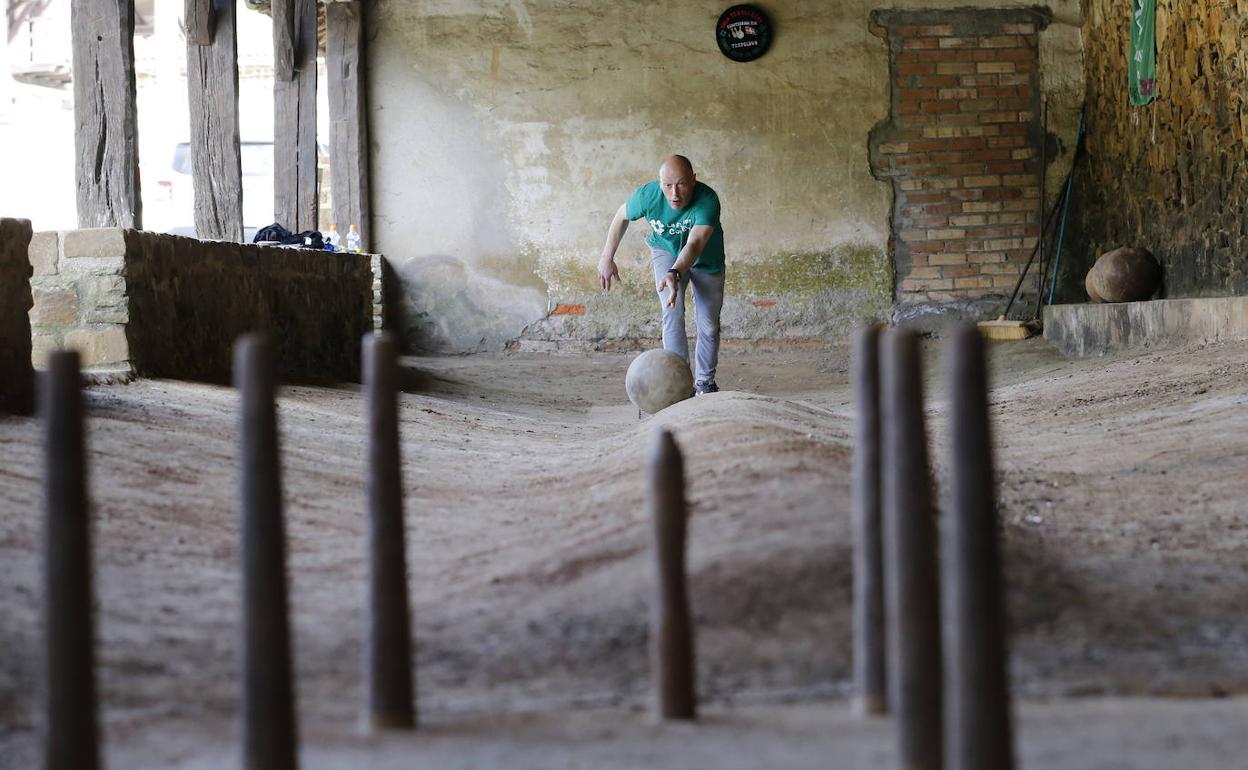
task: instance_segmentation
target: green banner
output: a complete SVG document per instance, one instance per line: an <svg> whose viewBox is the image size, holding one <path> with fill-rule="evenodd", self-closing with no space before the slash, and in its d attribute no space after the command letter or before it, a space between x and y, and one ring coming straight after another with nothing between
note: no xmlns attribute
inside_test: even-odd
<svg viewBox="0 0 1248 770"><path fill-rule="evenodd" d="M1156 93L1155 5L1156 0L1132 0L1132 10L1128 67L1129 71L1129 93L1132 104L1138 106L1147 104L1154 100Z"/></svg>

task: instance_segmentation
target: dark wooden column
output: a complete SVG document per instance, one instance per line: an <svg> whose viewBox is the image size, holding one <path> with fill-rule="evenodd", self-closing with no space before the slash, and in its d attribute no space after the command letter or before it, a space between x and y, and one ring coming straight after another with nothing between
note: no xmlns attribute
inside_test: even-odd
<svg viewBox="0 0 1248 770"><path fill-rule="evenodd" d="M357 224L361 235L362 248L366 252L371 251L370 228L368 128L367 121L366 81L364 71L363 6L358 0L326 4L327 22L326 56L330 121L330 164L334 223L344 237L351 224Z"/></svg>
<svg viewBox="0 0 1248 770"><path fill-rule="evenodd" d="M976 326L967 324L948 332L946 365L949 399L949 455L952 480L952 503L944 526L941 564L948 621L944 625L945 668L948 692L945 702L946 736L946 769L951 770L1014 770L1014 756L1001 566L998 543L999 525L996 511L985 341Z"/></svg>
<svg viewBox="0 0 1248 770"><path fill-rule="evenodd" d="M232 0L186 0L186 17L188 21L188 44L187 61L191 151L194 198L194 222L198 238L243 242L242 182L238 112L239 101L236 24L236 3ZM210 43L204 46L193 41L193 37L205 35L202 9L192 12L192 6L209 5L208 17L211 21ZM193 36L189 21L193 19L199 27Z"/></svg>
<svg viewBox="0 0 1248 770"><path fill-rule="evenodd" d="M134 0L71 0L73 89L75 110L76 200L79 227L141 227L141 199L139 190L135 71L133 46Z"/></svg>
<svg viewBox="0 0 1248 770"><path fill-rule="evenodd" d="M860 714L880 715L888 712L887 697L883 550L881 508L880 376L879 367L880 326L873 324L860 329L855 336L852 361L852 378L856 410L852 481L852 508L854 544L853 613L853 676L855 705Z"/></svg>
<svg viewBox="0 0 1248 770"><path fill-rule="evenodd" d="M87 468L84 433L84 410L78 352L57 350L50 355L41 385L40 409L45 435L44 497L45 519L44 542L45 649L43 657L45 706L43 737L45 756L43 770L96 770L102 766L96 680L91 519L87 490Z"/></svg>
<svg viewBox="0 0 1248 770"><path fill-rule="evenodd" d="M187 41L199 45L208 45L212 42L213 28L215 22L214 15L213 0L185 0L184 15Z"/></svg>
<svg viewBox="0 0 1248 770"><path fill-rule="evenodd" d="M882 505L884 530L886 631L888 649L889 705L895 716L899 752L895 767L911 770L941 770L943 761L942 692L942 658L935 513L932 501L925 423L921 364L918 333L907 329L893 329L884 334L880 352L881 373Z"/></svg>
<svg viewBox="0 0 1248 770"><path fill-rule="evenodd" d="M274 0L271 5L274 22L275 85L274 169L275 221L295 232L317 229L317 175L316 104L317 0ZM288 55L293 57L293 71L288 79L284 77Z"/></svg>

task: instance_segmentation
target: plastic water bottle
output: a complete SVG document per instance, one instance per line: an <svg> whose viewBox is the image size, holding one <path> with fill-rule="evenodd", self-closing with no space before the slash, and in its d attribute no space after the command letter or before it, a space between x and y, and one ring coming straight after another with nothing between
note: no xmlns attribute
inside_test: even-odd
<svg viewBox="0 0 1248 770"><path fill-rule="evenodd" d="M340 236L334 224L331 224L327 233L323 234L323 241L331 248L328 250L336 251L340 249Z"/></svg>
<svg viewBox="0 0 1248 770"><path fill-rule="evenodd" d="M351 224L345 242L347 252L357 253L361 253L361 237L358 228L356 224Z"/></svg>

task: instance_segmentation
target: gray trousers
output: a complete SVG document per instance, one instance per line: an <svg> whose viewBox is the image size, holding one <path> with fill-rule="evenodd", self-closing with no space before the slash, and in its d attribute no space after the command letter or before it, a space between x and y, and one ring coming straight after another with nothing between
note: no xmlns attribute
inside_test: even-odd
<svg viewBox="0 0 1248 770"><path fill-rule="evenodd" d="M692 284L697 334L695 356L694 378L697 385L715 381L720 339L720 317L724 296L725 272L711 273L696 268L688 271L681 279L678 290L679 295L674 306L670 308L665 305L669 295L666 290L659 295L662 312L662 335L664 348L689 361L688 342L685 330L685 291ZM676 257L664 250L651 248L656 287L676 261Z"/></svg>

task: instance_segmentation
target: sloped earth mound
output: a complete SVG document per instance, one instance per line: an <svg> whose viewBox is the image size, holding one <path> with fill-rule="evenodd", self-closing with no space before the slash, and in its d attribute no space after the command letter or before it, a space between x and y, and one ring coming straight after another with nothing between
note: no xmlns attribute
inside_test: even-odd
<svg viewBox="0 0 1248 770"><path fill-rule="evenodd" d="M737 353L722 364L719 394L686 401L643 421L622 394L628 355L557 358L530 355L408 360L401 406L410 570L421 711L429 719L589 707L634 711L647 701L647 611L653 587L641 465L656 427L670 426L684 452L691 510L689 562L701 692L713 708L819 701L846 693L850 661L850 400L845 349L812 353ZM1248 345L1230 345L1084 362L1062 361L1037 340L994 348L993 410L1016 689L1024 695L1241 693L1248 687L1244 460L1248 458ZM89 390L91 487L94 499L101 680L106 719L115 737L155 724L227 724L236 702L237 559L234 392L162 380ZM301 718L315 733L357 717L364 580L362 398L355 388L296 388L282 391L281 418L294 645ZM0 677L0 746L8 756L30 759L38 650L39 430L33 419L0 418ZM929 346L929 422L938 495L944 487L944 404L937 344ZM222 740L197 734L186 743Z"/></svg>
<svg viewBox="0 0 1248 770"><path fill-rule="evenodd" d="M421 707L434 713L643 703L646 696L648 602L653 588L640 463L657 425L671 426L685 452L691 514L690 561L702 689L708 700L807 698L833 691L849 660L845 645L809 643L844 635L850 587L845 422L821 410L748 394L726 393L681 404L642 422L628 406L558 424L540 402L519 410L426 394L404 394L401 405L411 580ZM111 713L139 718L233 710L238 580L234 492L235 394L226 389L155 380L89 391L102 687ZM357 705L364 578L361 398L351 390L292 388L280 400L295 655L302 709L328 717L352 719ZM0 706L8 723L29 727L38 643L38 427L33 420L4 420L0 545L5 557L3 648Z"/></svg>

